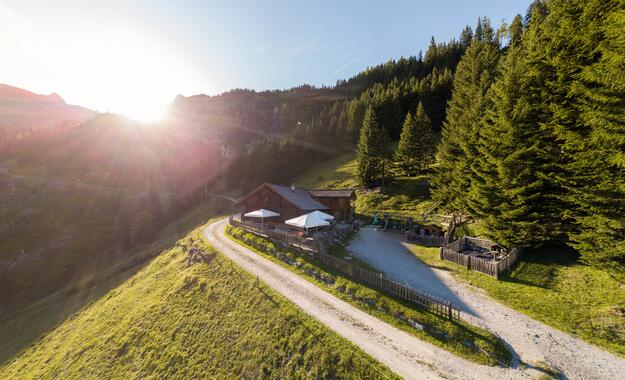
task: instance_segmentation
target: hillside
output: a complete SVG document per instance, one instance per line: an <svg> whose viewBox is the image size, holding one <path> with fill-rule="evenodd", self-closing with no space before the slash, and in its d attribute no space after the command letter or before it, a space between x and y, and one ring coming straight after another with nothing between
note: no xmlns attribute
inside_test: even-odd
<svg viewBox="0 0 625 380"><path fill-rule="evenodd" d="M103 266L114 265L126 258L126 250L151 241L163 227L177 220L186 211L207 199L207 188L228 166L230 157L222 152L220 145L206 139L207 134L197 130L167 125L143 125L113 114L101 114L85 122L68 128L53 128L39 131L12 141L0 149L0 318L65 287L79 284Z"/></svg>
<svg viewBox="0 0 625 380"><path fill-rule="evenodd" d="M299 187L312 189L319 188L337 189L346 188L357 188L358 196L354 206L357 213L367 215L372 215L376 212L383 214L384 212L397 213L419 217L425 212L430 211L435 204L430 199L429 190L428 175L422 175L414 177L404 176L394 170L390 171L386 186L369 189L361 188L356 177L356 155L353 151L316 165L294 179L294 183Z"/></svg>
<svg viewBox="0 0 625 380"><path fill-rule="evenodd" d="M185 245L195 238L194 245L209 254L209 263L197 263L189 267L185 264L186 256L179 247L172 248L162 254L149 265L103 297L86 307L0 368L0 378L60 378L107 377L206 378L283 378L288 377L323 378L395 378L392 373L365 355L358 349L298 310L263 284L258 288L254 280L198 239L198 234L195 230L180 242Z"/></svg>
<svg viewBox="0 0 625 380"><path fill-rule="evenodd" d="M56 218L34 214L38 221L29 233L28 224L18 227L24 232L4 235L14 237L0 239L3 255L0 300L0 363L8 360L86 305L103 296L133 275L154 257L169 247L199 224L204 222L219 210L213 201L198 203L194 209L182 215L156 232L150 224L132 222L133 227L126 231L139 240L128 246L121 245L115 234L115 203L102 203L102 193L96 197L73 195L74 204L59 202L56 210L64 212ZM89 208L85 199L99 204L102 208ZM57 232L65 224L69 232L59 236ZM37 201L50 205L50 198ZM66 196L59 194L55 198L61 199ZM23 254L20 247L26 248Z"/></svg>
<svg viewBox="0 0 625 380"><path fill-rule="evenodd" d="M4 127L8 127L17 129L50 127L63 122L67 122L80 123L96 115L95 112L83 107L67 104L58 94L54 93L50 95L39 95L26 90L4 84L0 84L0 128Z"/></svg>

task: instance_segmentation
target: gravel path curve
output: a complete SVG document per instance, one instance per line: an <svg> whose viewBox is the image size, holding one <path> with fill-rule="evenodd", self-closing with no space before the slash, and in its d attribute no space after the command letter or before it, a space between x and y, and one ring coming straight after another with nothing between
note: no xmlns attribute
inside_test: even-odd
<svg viewBox="0 0 625 380"><path fill-rule="evenodd" d="M414 257L404 246L402 234L378 231L372 228L363 228L350 243L347 250L398 281L408 283L413 286L454 302L463 310L462 317L471 323L487 329L500 336L512 349L520 360L527 363L543 362L559 370L569 379L625 379L625 359L615 355L573 336L550 327L504 305L485 295L482 291L464 283L446 271L429 267Z"/></svg>
<svg viewBox="0 0 625 380"><path fill-rule="evenodd" d="M224 237L224 230L228 221L224 219L212 223L205 228L203 233L213 246L245 270L258 277L269 286L325 325L353 343L402 377L409 379L437 379L441 378L464 379L497 379L536 378L538 373L532 370L506 369L475 364L419 339L384 322L339 299L289 270Z"/></svg>

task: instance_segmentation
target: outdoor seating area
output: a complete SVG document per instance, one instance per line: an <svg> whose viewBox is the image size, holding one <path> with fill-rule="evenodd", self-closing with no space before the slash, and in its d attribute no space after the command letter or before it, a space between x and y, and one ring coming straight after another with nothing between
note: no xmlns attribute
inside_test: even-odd
<svg viewBox="0 0 625 380"><path fill-rule="evenodd" d="M350 189L338 190L309 190L295 187L294 185L286 186L268 183L264 183L237 201L235 208L239 211L233 215L233 220L249 229L293 236L294 238L315 237L331 243L336 236L339 225L341 231L345 230L345 226L352 226L353 212L352 202L355 197L354 191Z"/></svg>

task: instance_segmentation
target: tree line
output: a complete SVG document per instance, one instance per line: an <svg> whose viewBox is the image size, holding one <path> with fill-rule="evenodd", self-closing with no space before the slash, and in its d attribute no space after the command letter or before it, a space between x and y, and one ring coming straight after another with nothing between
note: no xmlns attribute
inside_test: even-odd
<svg viewBox="0 0 625 380"><path fill-rule="evenodd" d="M457 69L437 154L436 172L432 179L433 196L452 211L464 211L484 222L489 236L504 244L519 246L533 246L549 242L571 245L587 263L622 273L625 268L625 32L625 2L616 0L551 0L534 2L525 17L517 16L507 28L509 43L503 48L491 28L482 30L482 38L473 38Z"/></svg>
<svg viewBox="0 0 625 380"><path fill-rule="evenodd" d="M454 71L470 41L471 28L466 28L457 39L438 44L433 38L425 54L392 60L380 65L369 68L346 81L338 81L335 87L319 89L307 86L306 102L301 98L305 95L300 91L296 96L293 92L272 94L280 99L273 117L285 127L280 134L264 133L249 142L245 149L245 153L235 165L228 178L229 185L247 191L264 181L284 182L289 180L315 163L343 152L351 151L359 142L367 111L370 107L375 110L377 122L391 140L399 140L407 113L415 114L420 103L430 122L432 132L440 130L446 111L445 105L451 96ZM409 138L406 143L413 147L413 143ZM305 103L307 108L298 113ZM290 117L285 117L288 110ZM377 161L371 164L377 166Z"/></svg>

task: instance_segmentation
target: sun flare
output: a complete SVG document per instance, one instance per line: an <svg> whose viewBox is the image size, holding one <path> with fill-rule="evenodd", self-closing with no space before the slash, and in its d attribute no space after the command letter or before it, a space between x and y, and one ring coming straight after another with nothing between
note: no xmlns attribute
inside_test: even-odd
<svg viewBox="0 0 625 380"><path fill-rule="evenodd" d="M162 119L165 115L169 105L176 95L188 92L196 85L190 78L197 78L197 71L191 59L167 38L157 37L134 25L82 25L79 34L72 28L45 28L31 21L9 7L0 4L0 36L16 36L2 40L4 48L14 53L0 61L0 72L7 76L17 78L13 81L21 87L32 89L39 93L58 92L69 104L79 104L100 112L112 112L140 121L148 122Z"/></svg>
<svg viewBox="0 0 625 380"><path fill-rule="evenodd" d="M142 102L138 104L129 105L128 110L124 110L120 111L122 115L139 122L154 122L162 120L165 117L167 105L163 104L154 103L146 102Z"/></svg>

